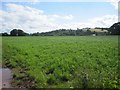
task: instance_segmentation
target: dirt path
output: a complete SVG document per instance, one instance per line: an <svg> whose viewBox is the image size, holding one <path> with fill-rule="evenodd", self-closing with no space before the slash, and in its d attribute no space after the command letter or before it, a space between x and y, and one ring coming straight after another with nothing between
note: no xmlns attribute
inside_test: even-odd
<svg viewBox="0 0 120 90"><path fill-rule="evenodd" d="M11 83L12 77L12 73L10 69L6 68L0 68L0 89L3 88L12 88Z"/></svg>

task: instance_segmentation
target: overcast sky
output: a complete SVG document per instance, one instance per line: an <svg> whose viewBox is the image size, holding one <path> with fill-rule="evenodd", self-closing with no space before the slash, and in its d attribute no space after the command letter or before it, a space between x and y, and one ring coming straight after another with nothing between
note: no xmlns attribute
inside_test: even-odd
<svg viewBox="0 0 120 90"><path fill-rule="evenodd" d="M96 27L109 27L114 23L118 22L118 0L109 0L109 2L36 2L36 0L32 2L1 2L2 7L0 7L0 23L2 27L0 27L0 31L3 32L10 32L13 28L22 29L26 32L32 33L35 32L43 32L50 31L63 28L68 29L73 29L89 27L93 28Z"/></svg>

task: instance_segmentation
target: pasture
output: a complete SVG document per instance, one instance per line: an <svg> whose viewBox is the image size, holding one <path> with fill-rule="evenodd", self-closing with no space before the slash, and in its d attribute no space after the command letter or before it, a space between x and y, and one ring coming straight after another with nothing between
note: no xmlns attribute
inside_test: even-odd
<svg viewBox="0 0 120 90"><path fill-rule="evenodd" d="M42 88L94 88L120 88L119 86L118 71L118 37L116 36L94 36L96 37L90 36L37 36L39 37L32 36L24 37L2 37L2 53L3 53L2 57L3 67L7 67L11 68L14 73L13 76L14 80L13 85L15 85L19 87L24 87L31 88L29 87Z"/></svg>

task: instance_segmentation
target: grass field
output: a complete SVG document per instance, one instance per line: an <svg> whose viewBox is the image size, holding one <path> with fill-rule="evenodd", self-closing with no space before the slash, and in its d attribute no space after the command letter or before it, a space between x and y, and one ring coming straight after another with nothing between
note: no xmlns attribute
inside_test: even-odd
<svg viewBox="0 0 120 90"><path fill-rule="evenodd" d="M33 87L40 88L42 87L47 88L76 88L80 87L81 88L120 88L119 86L118 71L118 37L116 36L94 36L96 37L90 36L64 36L38 37L32 37L28 36L30 37L4 37L2 38L3 42L3 64L4 68L6 66L12 69L14 72L13 76L15 80L14 83L18 86Z"/></svg>

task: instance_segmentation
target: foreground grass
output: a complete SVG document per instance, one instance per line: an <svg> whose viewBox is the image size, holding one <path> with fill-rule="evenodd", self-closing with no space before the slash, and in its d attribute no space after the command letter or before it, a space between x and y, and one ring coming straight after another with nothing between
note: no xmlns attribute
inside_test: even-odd
<svg viewBox="0 0 120 90"><path fill-rule="evenodd" d="M94 37L90 36L70 37L59 36L57 37L3 37L3 65L13 69L14 73L13 77L15 78L15 82L17 86L21 85L27 87L34 87L39 88L43 87L56 88L62 87L60 88L70 88L68 87L76 88L80 87L81 88L120 88L119 86L118 79L118 40L117 36L98 36Z"/></svg>

